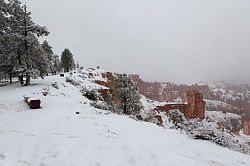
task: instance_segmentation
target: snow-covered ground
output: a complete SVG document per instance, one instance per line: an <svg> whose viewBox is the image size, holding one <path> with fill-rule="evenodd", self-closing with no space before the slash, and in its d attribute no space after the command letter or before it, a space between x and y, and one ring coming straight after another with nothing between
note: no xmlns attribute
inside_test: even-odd
<svg viewBox="0 0 250 166"><path fill-rule="evenodd" d="M44 79L32 80L33 85L29 87L21 87L17 84L0 88L0 166L106 166L176 166L250 166L250 157L246 155L221 147L206 141L194 140L185 135L175 130L165 129L150 123L136 121L124 116L113 114L107 111L96 109L90 106L90 101L81 95L78 88L65 81L65 79L58 76L51 76ZM22 97L26 94L33 95L42 99L42 109L30 110ZM59 89L53 88L50 84L57 82ZM45 91L49 93L46 97L40 94ZM81 84L92 84L87 81ZM81 114L75 114L78 110Z"/></svg>

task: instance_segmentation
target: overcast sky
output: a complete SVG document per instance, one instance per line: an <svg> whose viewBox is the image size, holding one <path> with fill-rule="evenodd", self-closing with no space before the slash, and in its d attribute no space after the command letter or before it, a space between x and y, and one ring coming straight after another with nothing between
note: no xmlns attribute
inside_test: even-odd
<svg viewBox="0 0 250 166"><path fill-rule="evenodd" d="M157 81L192 82L221 80L232 81L250 81L250 0L26 0L29 10L32 12L33 20L41 25L46 25L51 32L50 36L46 38L53 47L55 53L60 55L64 48L69 48L74 55L76 60L85 67L96 67L98 64L101 68L117 72L136 73L140 74L143 79L151 81Z"/></svg>

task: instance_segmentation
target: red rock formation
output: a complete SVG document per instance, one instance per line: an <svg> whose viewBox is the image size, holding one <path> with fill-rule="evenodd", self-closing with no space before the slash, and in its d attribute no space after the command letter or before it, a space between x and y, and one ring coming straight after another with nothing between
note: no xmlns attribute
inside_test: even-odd
<svg viewBox="0 0 250 166"><path fill-rule="evenodd" d="M205 118L205 100L204 102L202 94L195 90L196 91L191 91L187 92L186 97L187 95L188 104L188 108L186 114L185 114L187 118L198 118L202 119Z"/></svg>
<svg viewBox="0 0 250 166"><path fill-rule="evenodd" d="M111 88L114 84L114 75L110 72L105 72L107 73L104 73L103 72L102 77L107 79L107 82L103 81L97 80L94 82L100 85L104 86L108 88Z"/></svg>
<svg viewBox="0 0 250 166"><path fill-rule="evenodd" d="M160 126L164 125L163 124L163 120L161 115L155 115L156 120L157 120L156 124Z"/></svg>
<svg viewBox="0 0 250 166"><path fill-rule="evenodd" d="M202 94L197 91L190 91L186 94L187 96L188 104L169 104L162 106L157 106L156 112L165 112L168 114L170 110L178 109L180 111L184 114L186 118L190 119L194 118L198 118L202 119L205 118L205 101L203 101L203 97Z"/></svg>
<svg viewBox="0 0 250 166"><path fill-rule="evenodd" d="M112 98L112 93L113 93L112 89L102 89L100 90L99 91L101 98L102 96L103 101L110 102L110 101Z"/></svg>
<svg viewBox="0 0 250 166"><path fill-rule="evenodd" d="M112 88L114 84L115 78L113 74L114 73L108 72L105 73L104 74L103 72L102 77L107 79L106 83L105 81L101 81L97 80L94 82L96 83L103 86L107 87L109 89L103 89L99 90L99 92L104 101L109 102L110 102L111 98L113 94L113 92Z"/></svg>
<svg viewBox="0 0 250 166"><path fill-rule="evenodd" d="M250 135L250 120L248 119L249 120L244 120L244 126L243 133L247 135Z"/></svg>

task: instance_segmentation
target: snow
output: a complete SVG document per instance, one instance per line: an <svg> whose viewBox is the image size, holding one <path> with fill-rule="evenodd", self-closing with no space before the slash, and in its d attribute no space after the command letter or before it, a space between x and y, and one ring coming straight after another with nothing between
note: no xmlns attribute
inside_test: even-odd
<svg viewBox="0 0 250 166"><path fill-rule="evenodd" d="M229 111L233 109L238 109L238 108L232 105L222 101L214 100L206 100L208 99L205 100L206 104L206 109L210 110L211 111L218 110L223 111L221 110L225 110Z"/></svg>
<svg viewBox="0 0 250 166"><path fill-rule="evenodd" d="M107 111L96 109L90 106L91 101L81 95L79 88L66 81L65 77L54 76L50 76L42 80L32 80L32 85L28 87L21 87L17 84L0 88L0 166L80 166L84 165L89 166L127 166L131 165L136 166L163 166L167 165L176 166L205 166L209 165L240 166L250 166L250 157L246 155L221 147L206 141L194 140L176 130L166 129L162 128L150 123L135 121L125 116L113 114ZM24 101L23 94L32 94L41 100L43 108L32 111ZM93 88L94 84L90 79L81 80L81 85L89 88ZM50 86L57 81L58 89ZM78 79L79 72L71 76ZM44 91L48 92L46 96L41 95ZM77 115L75 112L81 112Z"/></svg>
<svg viewBox="0 0 250 166"><path fill-rule="evenodd" d="M100 69L86 68L88 69L83 69L79 72L86 75L89 80L94 80L107 82L107 79L102 77L102 74L106 73L108 71L102 70L104 69Z"/></svg>
<svg viewBox="0 0 250 166"><path fill-rule="evenodd" d="M213 120L218 121L222 121L226 119L241 119L242 117L236 114L230 113L224 113L221 111L206 111L206 117L208 117Z"/></svg>

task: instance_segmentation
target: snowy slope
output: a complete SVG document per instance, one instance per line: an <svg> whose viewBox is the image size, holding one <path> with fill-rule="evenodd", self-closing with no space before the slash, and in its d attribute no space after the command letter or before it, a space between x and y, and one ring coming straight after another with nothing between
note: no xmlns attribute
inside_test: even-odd
<svg viewBox="0 0 250 166"><path fill-rule="evenodd" d="M250 166L250 157L218 146L212 143L204 141L194 140L176 130L164 129L153 124L132 120L125 116L116 115L106 111L92 108L89 100L82 96L77 88L58 76L51 76L41 80L33 80L33 85L29 87L21 87L17 84L5 87L0 87L0 165L3 166L105 166L127 166L131 165L136 166L203 166L207 165L216 166ZM34 110L30 110L23 100L23 94L34 94L42 100L42 109ZM59 83L59 89L55 89L50 85L55 82ZM42 91L48 91L48 95L44 96L40 95ZM80 115L75 114L76 110L80 112ZM92 84L86 81L85 84Z"/></svg>
<svg viewBox="0 0 250 166"><path fill-rule="evenodd" d="M206 117L207 117L213 120L218 121L222 121L226 119L238 119L242 118L242 117L236 114L230 113L224 113L221 111L206 111Z"/></svg>

